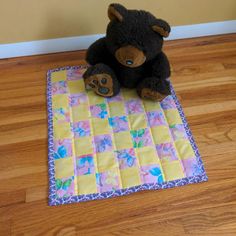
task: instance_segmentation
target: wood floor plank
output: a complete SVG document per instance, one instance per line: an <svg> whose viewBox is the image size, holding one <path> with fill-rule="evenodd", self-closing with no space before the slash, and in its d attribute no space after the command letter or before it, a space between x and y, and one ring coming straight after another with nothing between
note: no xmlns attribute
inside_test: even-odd
<svg viewBox="0 0 236 236"><path fill-rule="evenodd" d="M0 221L0 235L11 235L11 222L10 220L8 221Z"/></svg>
<svg viewBox="0 0 236 236"><path fill-rule="evenodd" d="M45 122L45 120L35 120L33 121L25 122L10 124L1 126L0 129L1 134L0 139L0 145L11 144L27 141L35 140L45 138L47 134L47 128Z"/></svg>
<svg viewBox="0 0 236 236"><path fill-rule="evenodd" d="M235 205L232 210L232 206L223 206L222 209L224 212L217 213L214 209L207 209L202 212L196 213L190 216L183 217L175 219L159 221L158 226L154 223L149 224L145 221L136 223L131 225L123 224L120 228L108 225L105 228L105 232L104 233L108 235L154 235L161 232L161 235L177 235L175 236L184 235L232 235L236 232L235 219L236 215L232 212L235 210ZM80 235L96 235L95 230L91 229L87 229L89 230L80 231ZM68 228L66 230L73 230L78 232L78 229L75 227ZM225 221L229 222L226 225L221 223ZM60 233L60 230L56 231Z"/></svg>
<svg viewBox="0 0 236 236"><path fill-rule="evenodd" d="M232 236L236 235L236 69L236 34L171 41L167 41L165 45L165 51L170 60L172 68L172 82L186 114L188 122L198 146L209 178L208 182L159 191L146 191L122 197L54 207L49 207L47 203L48 191L47 154L47 122L46 99L46 76L47 70L58 67L72 65L85 64L85 51L80 51L0 60L0 158L0 235L77 235L81 236L98 235L175 235L221 235Z"/></svg>
<svg viewBox="0 0 236 236"><path fill-rule="evenodd" d="M43 171L38 171L37 173L31 174L22 174L20 177L18 176L4 180L4 184L0 185L0 193L4 194L7 192L11 192L24 190L29 188L38 187L43 185L47 186L47 182L48 178L47 171L41 170Z"/></svg>
<svg viewBox="0 0 236 236"><path fill-rule="evenodd" d="M17 145L15 143L14 145L10 144L0 146L0 163L1 163L0 167L0 171L9 170L13 168L20 168L35 165L39 165L46 164L45 161L47 161L47 142L46 137L43 139L39 139L31 141L26 141L18 142Z"/></svg>
<svg viewBox="0 0 236 236"><path fill-rule="evenodd" d="M0 207L2 207L16 204L21 203L25 203L26 199L25 192L24 188L23 190L14 191L8 192L0 193Z"/></svg>
<svg viewBox="0 0 236 236"><path fill-rule="evenodd" d="M134 227L139 224L144 222L147 224L154 222L158 225L159 221L170 220L182 217L187 217L198 212L204 212L208 209L222 208L223 210L227 206L235 206L236 202L236 194L232 187L236 184L236 180L225 180L219 181L215 180L205 184L201 184L193 186L182 187L177 190L154 191L150 191L112 199L93 202L82 203L73 208L73 205L50 208L45 206L45 201L38 201L34 203L28 203L20 205L16 207L17 211L13 218L13 231L21 233L24 232L35 232L37 227L39 235L59 225L63 228L63 226L68 226L68 222L72 225L76 225L79 231L85 231L90 229L101 233L106 227L123 228L125 224L128 227ZM219 186L225 194L221 195L217 193ZM87 221L82 221L78 215L78 211L80 216L84 216ZM111 208L106 208L107 205L113 204ZM43 225L46 220L48 225ZM62 216L66 216L67 222ZM227 186L221 184L225 182ZM214 201L210 201L213 197ZM35 211L36 207L37 213Z"/></svg>
<svg viewBox="0 0 236 236"><path fill-rule="evenodd" d="M48 194L48 188L45 186L40 186L36 187L28 188L26 190L26 194L25 201L28 202L32 202L40 200L46 199Z"/></svg>
<svg viewBox="0 0 236 236"><path fill-rule="evenodd" d="M221 77L217 77L213 79L197 80L192 80L189 82L185 81L181 81L181 83L177 83L175 86L175 89L178 93L180 90L180 92L184 90L185 91L192 87L193 90L201 90L204 88L208 89L209 88L216 88L221 87L221 91L223 92L224 90L222 91L222 86L227 87L225 88L226 90L228 85L232 87L233 86L235 86L236 82L236 80L234 76L227 76L229 77L224 76L223 78ZM200 92L202 91L198 91ZM213 91L212 92L213 94Z"/></svg>
<svg viewBox="0 0 236 236"><path fill-rule="evenodd" d="M236 104L234 100L229 100L231 101L220 102L211 104L207 104L196 106L188 107L184 109L186 116L191 117L189 116L203 115L203 114L207 115L212 113L223 112L232 111L236 110Z"/></svg>

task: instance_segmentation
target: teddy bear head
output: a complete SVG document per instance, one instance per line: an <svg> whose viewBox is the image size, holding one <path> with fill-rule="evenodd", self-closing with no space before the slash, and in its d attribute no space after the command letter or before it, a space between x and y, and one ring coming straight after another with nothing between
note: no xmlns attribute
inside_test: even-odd
<svg viewBox="0 0 236 236"><path fill-rule="evenodd" d="M125 66L133 68L140 66L146 62L153 59L157 54L161 52L163 44L163 37L168 37L171 29L168 23L162 19L158 19L148 12L141 10L128 10L123 6L119 4L111 4L108 9L108 16L110 21L107 27L106 36L106 43L109 50L115 57L119 63Z"/></svg>

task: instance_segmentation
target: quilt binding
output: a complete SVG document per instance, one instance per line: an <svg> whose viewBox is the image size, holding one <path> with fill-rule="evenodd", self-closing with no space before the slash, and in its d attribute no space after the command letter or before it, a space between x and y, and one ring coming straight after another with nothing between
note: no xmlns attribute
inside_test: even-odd
<svg viewBox="0 0 236 236"><path fill-rule="evenodd" d="M108 198L118 196L122 196L137 192L144 190L154 190L171 188L175 187L182 186L189 184L204 182L208 180L200 154L197 146L194 140L193 136L189 127L181 105L171 83L171 94L173 98L180 115L186 132L196 157L197 161L202 173L201 175L194 176L166 182L160 184L156 183L149 183L118 190L101 193L88 194L84 195L72 196L64 198L56 198L56 185L54 163L54 159L53 154L54 150L53 129L53 124L52 101L52 94L51 73L55 72L72 69L84 69L88 67L81 65L79 66L68 66L49 70L47 73L47 101L48 123L48 164L49 186L49 197L48 202L49 206L53 206L72 203L81 202L92 200Z"/></svg>

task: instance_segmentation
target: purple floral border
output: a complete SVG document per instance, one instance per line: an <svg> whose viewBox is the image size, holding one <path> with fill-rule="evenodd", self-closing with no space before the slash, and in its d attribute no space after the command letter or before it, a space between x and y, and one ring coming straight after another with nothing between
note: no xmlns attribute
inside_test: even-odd
<svg viewBox="0 0 236 236"><path fill-rule="evenodd" d="M192 135L182 108L174 90L173 86L171 84L171 93L184 125L187 134L197 159L198 164L201 170L202 174L196 176L183 178L178 180L171 181L160 184L157 183L145 184L124 189L102 193L89 194L85 195L74 196L63 198L58 199L56 196L56 191L55 174L53 152L53 119L52 108L51 75L53 72L71 69L82 69L88 66L68 66L66 67L49 70L47 74L47 93L48 127L48 163L49 185L49 198L48 205L52 206L71 203L82 202L92 200L108 198L118 196L122 196L144 190L151 190L164 189L191 184L195 183L204 182L208 180L204 167L202 160L197 147Z"/></svg>

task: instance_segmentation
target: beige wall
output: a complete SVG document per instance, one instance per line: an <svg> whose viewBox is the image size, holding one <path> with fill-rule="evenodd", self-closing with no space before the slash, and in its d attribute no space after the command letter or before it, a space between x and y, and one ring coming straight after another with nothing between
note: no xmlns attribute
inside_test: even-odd
<svg viewBox="0 0 236 236"><path fill-rule="evenodd" d="M108 3L117 2L124 4L127 8L138 9L142 9L150 11L158 17L165 19L173 26L180 25L184 25L208 22L231 20L236 19L236 0L118 0L114 1L106 0L0 0L0 44L53 38L104 33L108 22L107 13Z"/></svg>

